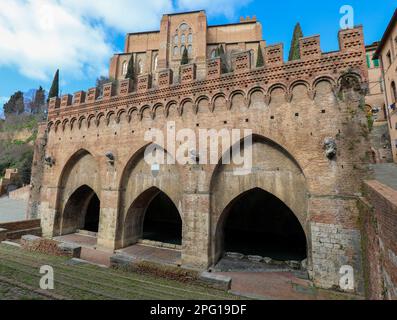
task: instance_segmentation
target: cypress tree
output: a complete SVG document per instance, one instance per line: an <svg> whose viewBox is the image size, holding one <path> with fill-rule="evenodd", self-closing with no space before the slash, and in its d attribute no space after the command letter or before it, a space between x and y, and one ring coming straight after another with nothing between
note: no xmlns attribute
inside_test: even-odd
<svg viewBox="0 0 397 320"><path fill-rule="evenodd" d="M49 90L48 101L52 98L54 97L58 97L59 95L59 69L58 69L55 74L50 91Z"/></svg>
<svg viewBox="0 0 397 320"><path fill-rule="evenodd" d="M264 65L264 61L261 45L259 45L258 48L258 54L256 66L257 68L265 66Z"/></svg>
<svg viewBox="0 0 397 320"><path fill-rule="evenodd" d="M188 56L188 52L186 48L185 48L183 52L181 63L181 65L185 65L188 64L189 61Z"/></svg>
<svg viewBox="0 0 397 320"><path fill-rule="evenodd" d="M291 46L289 56L289 61L297 60L300 59L299 42L299 38L303 37L303 33L301 28L300 23L297 23L294 29L293 37L291 42Z"/></svg>
<svg viewBox="0 0 397 320"><path fill-rule="evenodd" d="M134 78L134 59L132 55L131 58L128 64L127 72L125 78L125 79L129 79L133 80Z"/></svg>

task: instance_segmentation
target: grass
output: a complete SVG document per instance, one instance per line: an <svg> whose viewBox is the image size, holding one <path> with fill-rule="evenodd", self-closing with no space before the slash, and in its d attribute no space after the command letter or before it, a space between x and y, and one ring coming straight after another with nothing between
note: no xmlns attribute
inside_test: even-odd
<svg viewBox="0 0 397 320"><path fill-rule="evenodd" d="M156 277L125 272L117 270L103 268L87 264L72 264L70 259L45 255L36 253L26 252L16 247L0 244L0 299L45 299L52 298L76 300L204 300L225 300L237 299L237 297L222 291L194 284L188 284ZM55 286L54 290L48 291L49 296L39 290L39 282L42 276L39 272L40 266L47 265L54 267L54 276ZM14 284L14 288L19 288L15 291L11 290L10 283ZM7 278L7 283L1 280Z"/></svg>

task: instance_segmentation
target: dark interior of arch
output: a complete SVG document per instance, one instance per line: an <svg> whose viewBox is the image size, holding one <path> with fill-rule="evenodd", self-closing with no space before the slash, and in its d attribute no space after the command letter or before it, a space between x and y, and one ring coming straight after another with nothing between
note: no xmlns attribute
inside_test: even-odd
<svg viewBox="0 0 397 320"><path fill-rule="evenodd" d="M63 218L63 234L72 233L78 230L84 230L94 232L98 232L100 211L100 200L94 191L88 186L84 185L76 190L70 197L65 206Z"/></svg>
<svg viewBox="0 0 397 320"><path fill-rule="evenodd" d="M149 204L146 210L143 225L143 239L179 245L182 245L182 221L177 208L170 198L164 192L159 192Z"/></svg>
<svg viewBox="0 0 397 320"><path fill-rule="evenodd" d="M85 230L93 232L98 232L99 226L100 206L100 201L96 194L94 193L91 199L88 204L85 216L84 230Z"/></svg>
<svg viewBox="0 0 397 320"><path fill-rule="evenodd" d="M299 221L290 209L280 200L271 194L260 189L254 189L243 194L235 200L228 206L224 223L224 251L242 253L246 255L257 255L282 261L293 260L305 260L307 253L305 234Z"/></svg>

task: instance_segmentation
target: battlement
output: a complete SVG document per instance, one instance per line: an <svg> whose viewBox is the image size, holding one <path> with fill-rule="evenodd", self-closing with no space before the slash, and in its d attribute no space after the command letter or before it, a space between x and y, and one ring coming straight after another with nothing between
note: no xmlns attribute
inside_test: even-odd
<svg viewBox="0 0 397 320"><path fill-rule="evenodd" d="M264 47L264 67L257 68L253 67L253 51L236 52L231 55L231 72L223 73L222 58L217 58L206 60L206 80L197 80L197 67L194 62L180 67L179 76L179 81L175 81L172 69L164 69L159 71L157 84L152 81L153 77L151 73L140 75L134 80L127 79L103 85L103 93L100 97L98 88L90 88L88 92L78 91L73 96L65 95L60 98L51 98L49 104L49 120L59 116L65 112L82 112L93 104L102 105L117 102L121 99L128 99L136 103L141 104L148 100L152 101L163 97L170 98L175 95L179 97L184 95L202 90L212 91L211 87L233 87L234 82L248 81L254 83L263 82L264 86L269 87L273 84L278 83L287 88L292 82L301 81L309 82L317 77L332 75L336 79L342 73L349 69L358 70L362 79L367 81L367 70L365 62L365 50L362 26L352 29L342 30L338 33L340 50L336 52L322 53L320 45L320 35L301 38L299 42L300 46L300 60L285 62L283 44L277 44Z"/></svg>

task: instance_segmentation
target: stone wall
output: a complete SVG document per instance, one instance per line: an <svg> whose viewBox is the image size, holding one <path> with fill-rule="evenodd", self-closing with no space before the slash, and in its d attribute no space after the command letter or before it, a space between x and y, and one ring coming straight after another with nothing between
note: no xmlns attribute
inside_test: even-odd
<svg viewBox="0 0 397 320"><path fill-rule="evenodd" d="M35 219L40 218L40 209L39 211L40 202L42 187L44 170L46 165L45 163L47 140L47 123L40 123L38 129L38 133L37 138L34 145L34 154L32 166L31 185L31 191L29 201L27 217L30 219Z"/></svg>
<svg viewBox="0 0 397 320"><path fill-rule="evenodd" d="M5 175L4 178L0 179L0 196L4 195L13 190L17 189L21 182L20 181L20 177L17 169L6 169Z"/></svg>
<svg viewBox="0 0 397 320"><path fill-rule="evenodd" d="M375 299L383 298L397 300L397 191L386 186L377 181L366 181L364 185L366 193L366 197L370 205L362 205L362 223L364 239L363 243L366 254L367 284L369 297Z"/></svg>
<svg viewBox="0 0 397 320"><path fill-rule="evenodd" d="M9 193L9 198L15 200L29 201L30 197L31 187L30 185L23 187Z"/></svg>

